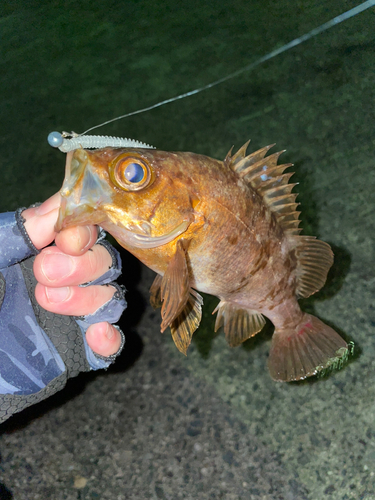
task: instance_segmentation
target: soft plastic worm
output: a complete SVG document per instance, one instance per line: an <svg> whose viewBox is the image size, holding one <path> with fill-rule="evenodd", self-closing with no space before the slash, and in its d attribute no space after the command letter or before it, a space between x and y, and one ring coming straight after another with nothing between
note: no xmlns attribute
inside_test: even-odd
<svg viewBox="0 0 375 500"><path fill-rule="evenodd" d="M69 152L79 148L88 149L95 149L107 147L121 147L144 148L149 148L154 149L154 147L136 140L131 139L106 136L85 135L79 136L70 136L71 138L65 137L69 134L64 135L58 132L51 132L48 136L48 143L52 146L59 149L63 152Z"/></svg>

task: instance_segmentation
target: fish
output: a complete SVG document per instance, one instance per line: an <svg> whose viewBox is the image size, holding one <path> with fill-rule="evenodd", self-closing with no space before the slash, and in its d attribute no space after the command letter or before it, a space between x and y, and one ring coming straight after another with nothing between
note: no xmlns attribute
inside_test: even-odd
<svg viewBox="0 0 375 500"><path fill-rule="evenodd" d="M220 300L213 313L216 313L215 331L222 327L229 345L234 348L260 332L267 317L274 325L268 362L269 373L275 381L285 382L298 381L317 374L348 357L349 344L334 330L316 317L301 310L297 299L308 297L322 288L333 261L333 252L328 244L311 236L301 234L297 197L290 179L293 173L284 171L293 164L277 164L281 152L267 155L273 144L247 154L249 141L233 154L233 147L222 161L191 152L166 152L154 149L109 147L93 150L79 148L67 154L65 178L60 192L62 199L55 231L76 225L97 224L113 236L119 244L157 273L150 290L150 301L154 308L161 307L161 332L170 327L172 337L179 351L186 354L194 333L201 321L203 300L199 292L215 295Z"/></svg>

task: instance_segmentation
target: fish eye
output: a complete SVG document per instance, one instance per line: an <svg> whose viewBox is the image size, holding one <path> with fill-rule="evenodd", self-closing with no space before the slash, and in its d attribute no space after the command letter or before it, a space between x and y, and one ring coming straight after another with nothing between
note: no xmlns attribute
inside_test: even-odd
<svg viewBox="0 0 375 500"><path fill-rule="evenodd" d="M131 156L127 153L115 159L109 166L109 172L112 182L118 187L129 191L135 191L143 188L150 184L152 177L152 171L150 166L143 158L141 159L134 155Z"/></svg>
<svg viewBox="0 0 375 500"><path fill-rule="evenodd" d="M124 171L124 175L127 180L132 183L138 183L142 181L144 177L145 174L144 169L141 164L135 162L133 163L129 163Z"/></svg>

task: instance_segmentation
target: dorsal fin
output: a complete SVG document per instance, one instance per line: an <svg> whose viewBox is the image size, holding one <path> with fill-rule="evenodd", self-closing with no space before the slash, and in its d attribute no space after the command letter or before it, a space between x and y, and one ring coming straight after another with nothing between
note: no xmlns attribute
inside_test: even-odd
<svg viewBox="0 0 375 500"><path fill-rule="evenodd" d="M288 235L298 235L300 231L299 226L299 216L300 212L295 210L299 204L295 202L297 194L291 192L296 184L288 183L293 173L284 173L284 171L293 164L277 164L278 159L283 151L275 153L265 158L265 156L273 144L260 149L245 157L248 142L238 150L238 152L231 157L229 152L225 160L226 164L257 192L263 199L266 205L276 217L280 225Z"/></svg>
<svg viewBox="0 0 375 500"><path fill-rule="evenodd" d="M333 254L328 244L310 236L300 236L299 217L300 212L295 209L300 205L296 201L297 194L291 192L296 184L288 183L293 173L284 173L284 171L293 164L277 164L278 158L282 152L277 152L265 158L265 154L272 146L267 146L247 156L245 154L247 143L232 157L227 156L226 161L227 165L252 187L262 198L266 205L276 217L277 221L281 227L296 251L297 263L296 275L297 279L296 293L299 298L310 296L321 288L324 284L329 270L333 261Z"/></svg>
<svg viewBox="0 0 375 500"><path fill-rule="evenodd" d="M233 166L246 156L246 150L250 142L250 140L249 140L232 156L233 145L227 154L225 160L224 158L224 163L229 166L229 165Z"/></svg>
<svg viewBox="0 0 375 500"><path fill-rule="evenodd" d="M237 173L244 168L253 164L264 158L270 148L272 148L275 144L270 145L256 151L246 157L246 151L250 141L249 139L232 157L231 154L232 154L233 146L232 147L226 156L224 163ZM240 167L239 163L246 158L246 163L241 163Z"/></svg>

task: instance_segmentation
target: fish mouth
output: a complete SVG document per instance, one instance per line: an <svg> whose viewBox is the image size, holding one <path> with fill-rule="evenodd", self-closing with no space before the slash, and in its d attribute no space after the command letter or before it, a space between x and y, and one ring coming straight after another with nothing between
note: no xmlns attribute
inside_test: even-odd
<svg viewBox="0 0 375 500"><path fill-rule="evenodd" d="M57 221L55 225L55 231L58 232L65 228L77 225L95 224L100 226L114 236L118 241L127 246L144 249L149 249L154 248L168 244L187 230L192 221L192 217L186 217L180 223L164 234L157 236L153 236L149 234L140 234L126 227L125 225L110 221L100 210L96 210L91 206L85 204L73 207L66 198L62 197L62 199Z"/></svg>
<svg viewBox="0 0 375 500"><path fill-rule="evenodd" d="M63 198L59 212L58 219L55 225L55 231L58 232L65 228L77 225L96 224L101 226L116 238L121 243L126 247L129 246L142 249L150 249L165 245L171 242L186 231L192 222L191 218L185 219L179 224L169 231L162 235L156 236L152 236L148 234L139 234L127 228L123 225L119 225L108 221L106 217L86 205L78 207L70 214L66 212L67 206L67 200Z"/></svg>
<svg viewBox="0 0 375 500"><path fill-rule="evenodd" d="M70 227L82 225L101 225L105 220L105 216L91 207L90 205L84 204L72 207L72 203L61 195L62 197L57 220L54 227L54 231L58 233L62 230Z"/></svg>
<svg viewBox="0 0 375 500"><path fill-rule="evenodd" d="M127 245L138 248L147 249L154 248L168 244L180 235L185 232L191 223L191 219L187 219L189 220L184 220L169 232L159 236L153 236L135 233L125 228L121 229L121 235L119 239ZM113 230L110 231L113 235Z"/></svg>

